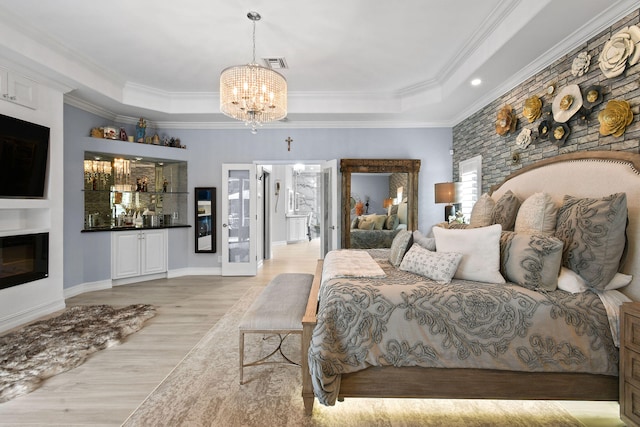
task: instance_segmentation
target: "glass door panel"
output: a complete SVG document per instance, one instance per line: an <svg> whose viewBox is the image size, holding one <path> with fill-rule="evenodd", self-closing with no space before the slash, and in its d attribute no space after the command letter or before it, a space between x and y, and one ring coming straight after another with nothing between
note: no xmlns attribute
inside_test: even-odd
<svg viewBox="0 0 640 427"><path fill-rule="evenodd" d="M222 253L222 275L255 275L257 270L256 249L256 211L255 196L256 192L255 171L255 166L250 164L239 165L225 164L223 167L222 216L223 214L222 233L223 248Z"/></svg>

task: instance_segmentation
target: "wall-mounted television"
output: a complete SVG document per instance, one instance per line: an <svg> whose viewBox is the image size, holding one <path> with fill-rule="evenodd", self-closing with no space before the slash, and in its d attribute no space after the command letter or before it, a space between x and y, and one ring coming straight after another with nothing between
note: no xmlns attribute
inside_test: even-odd
<svg viewBox="0 0 640 427"><path fill-rule="evenodd" d="M0 114L0 198L44 198L46 186L50 128Z"/></svg>

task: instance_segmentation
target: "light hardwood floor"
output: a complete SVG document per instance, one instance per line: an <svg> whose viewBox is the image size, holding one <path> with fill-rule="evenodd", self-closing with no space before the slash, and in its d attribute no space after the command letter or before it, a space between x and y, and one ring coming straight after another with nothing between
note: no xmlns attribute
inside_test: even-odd
<svg viewBox="0 0 640 427"><path fill-rule="evenodd" d="M119 426L173 369L202 337L250 287L264 285L275 275L285 272L314 273L319 253L319 240L273 247L273 259L265 261L256 277L193 276L149 281L80 295L66 300L67 305L108 304L119 306L135 303L149 303L157 306L157 315L148 321L142 330L132 335L122 344L94 354L82 365L72 370L49 379L38 390L0 405L0 426L36 425L85 426ZM563 402L563 406L587 426L604 426L621 425L617 415L618 405L614 402Z"/></svg>

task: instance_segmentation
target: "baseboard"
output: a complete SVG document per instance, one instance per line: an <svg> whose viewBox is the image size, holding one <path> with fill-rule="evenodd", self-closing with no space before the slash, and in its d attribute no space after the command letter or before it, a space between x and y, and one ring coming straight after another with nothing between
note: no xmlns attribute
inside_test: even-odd
<svg viewBox="0 0 640 427"><path fill-rule="evenodd" d="M191 270L188 268L179 268L181 269L177 269L169 270L167 273L167 278L173 278L190 275L189 271Z"/></svg>
<svg viewBox="0 0 640 427"><path fill-rule="evenodd" d="M112 283L110 279L108 280L88 283L84 283L68 288L64 288L64 296L65 300L67 299L84 293L112 288Z"/></svg>
<svg viewBox="0 0 640 427"><path fill-rule="evenodd" d="M169 277L167 273L159 273L155 274L150 274L131 277L119 279L112 279L112 286L118 286L147 281L151 280L162 279Z"/></svg>
<svg viewBox="0 0 640 427"><path fill-rule="evenodd" d="M22 312L13 314L9 316L0 319L0 332L3 332L25 324L29 322L63 309L66 307L64 300L60 300L54 301L31 308Z"/></svg>
<svg viewBox="0 0 640 427"><path fill-rule="evenodd" d="M202 268L188 268L186 274L182 274L185 275L215 275L219 276L222 275L221 267L206 267Z"/></svg>

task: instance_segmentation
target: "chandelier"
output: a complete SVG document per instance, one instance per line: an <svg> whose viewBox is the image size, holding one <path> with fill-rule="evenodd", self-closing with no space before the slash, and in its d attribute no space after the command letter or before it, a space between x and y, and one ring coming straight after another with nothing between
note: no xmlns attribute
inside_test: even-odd
<svg viewBox="0 0 640 427"><path fill-rule="evenodd" d="M287 114L287 83L285 77L273 70L257 64L255 52L255 23L262 18L257 12L250 12L246 15L253 23L253 60L250 64L229 67L223 70L220 76L220 108L222 113L231 118L244 121L246 126L250 126L253 134L257 132L256 128L264 123L284 119Z"/></svg>

